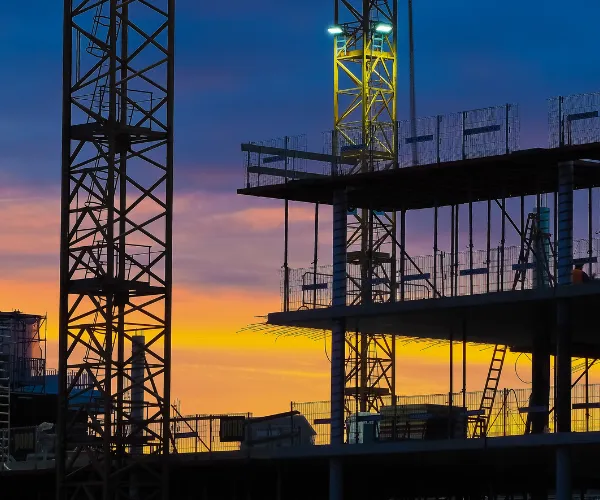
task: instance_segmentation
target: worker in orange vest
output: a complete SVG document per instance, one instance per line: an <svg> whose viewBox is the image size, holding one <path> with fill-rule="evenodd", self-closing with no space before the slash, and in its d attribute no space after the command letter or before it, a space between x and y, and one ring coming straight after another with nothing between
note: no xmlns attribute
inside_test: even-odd
<svg viewBox="0 0 600 500"><path fill-rule="evenodd" d="M572 275L572 283L575 284L579 284L589 282L590 280L589 276L583 271L583 265L581 264L576 264L573 270Z"/></svg>

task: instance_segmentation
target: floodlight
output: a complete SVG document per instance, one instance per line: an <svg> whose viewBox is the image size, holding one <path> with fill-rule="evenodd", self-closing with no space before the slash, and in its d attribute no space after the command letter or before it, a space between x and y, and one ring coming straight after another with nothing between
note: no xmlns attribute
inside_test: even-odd
<svg viewBox="0 0 600 500"><path fill-rule="evenodd" d="M343 29L338 25L333 25L328 28L328 33L332 35L338 35L343 33Z"/></svg>
<svg viewBox="0 0 600 500"><path fill-rule="evenodd" d="M379 33L384 33L386 34L391 32L393 28L392 25L385 23L378 23L375 28L375 31Z"/></svg>

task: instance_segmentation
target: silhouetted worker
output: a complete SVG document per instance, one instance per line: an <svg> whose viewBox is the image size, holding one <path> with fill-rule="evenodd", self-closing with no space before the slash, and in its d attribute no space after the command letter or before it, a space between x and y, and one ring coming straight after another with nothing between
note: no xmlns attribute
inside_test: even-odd
<svg viewBox="0 0 600 500"><path fill-rule="evenodd" d="M572 282L573 284L577 284L586 283L590 281L590 279L588 275L583 270L583 265L581 264L576 264L573 270L572 275Z"/></svg>

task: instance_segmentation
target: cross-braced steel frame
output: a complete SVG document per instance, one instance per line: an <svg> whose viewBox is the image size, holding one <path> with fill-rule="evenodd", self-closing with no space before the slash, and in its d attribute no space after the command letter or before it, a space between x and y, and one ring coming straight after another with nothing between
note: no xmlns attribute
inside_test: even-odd
<svg viewBox="0 0 600 500"><path fill-rule="evenodd" d="M335 0L334 23L341 32L334 37L334 130L332 154L356 162L349 174L398 167L396 102L397 70L397 0ZM396 285L396 248L388 234L396 232L396 213L382 213L375 217L373 211L365 209L350 210L348 215L347 258L349 265L349 279L355 283L358 291L350 300L352 304L394 301ZM377 410L382 404L382 395L395 395L395 344L393 340L367 332L349 332L346 336L346 397L354 397L358 411Z"/></svg>
<svg viewBox="0 0 600 500"><path fill-rule="evenodd" d="M141 446L145 455L169 456L169 439L172 260L173 153L174 0L64 0L62 175L59 355L59 410L57 464L57 498L111 499L168 497L168 473L145 468L137 451ZM144 377L132 377L132 337L143 334ZM143 417L139 409L139 389L143 389Z"/></svg>

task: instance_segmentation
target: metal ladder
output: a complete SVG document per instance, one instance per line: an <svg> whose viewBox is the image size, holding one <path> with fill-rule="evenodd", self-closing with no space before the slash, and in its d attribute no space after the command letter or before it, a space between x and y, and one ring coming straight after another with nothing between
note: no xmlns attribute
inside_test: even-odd
<svg viewBox="0 0 600 500"><path fill-rule="evenodd" d="M101 116L105 107L106 87L107 77L100 78L106 71L108 60L104 60L96 71L98 78L95 82L90 109ZM109 17L104 11L105 2L96 6L91 32L93 36L102 40L108 45L110 35L109 31L110 21ZM105 208L108 202L107 200L95 200L91 191L83 205L89 210L95 212L99 223L106 222ZM94 161L94 171L90 174L93 179L92 191L94 191L94 182L106 189L108 182L108 172L100 168L100 157ZM102 262L104 238L96 232L93 237L92 245L95 258ZM90 40L85 52L100 59L106 56L105 50ZM97 362L98 360L91 355L90 347L87 347L83 362ZM121 27L120 18L117 16L116 32L118 37ZM98 312L93 319L93 329L98 322ZM86 264L90 265L93 256L88 256ZM115 190L119 180L118 175L115 175ZM86 278L90 275L87 269L85 273ZM114 348L115 339L113 335L112 343ZM89 115L86 121L90 122L91 118ZM93 394L90 392L90 402ZM97 369L94 375L98 375ZM101 304L105 303L102 298Z"/></svg>
<svg viewBox="0 0 600 500"><path fill-rule="evenodd" d="M522 289L524 288L527 275L531 246L533 243L535 237L534 218L530 213L526 223L526 227L523 233L524 237L522 239L518 263L513 283L512 290L516 290L520 284Z"/></svg>
<svg viewBox="0 0 600 500"><path fill-rule="evenodd" d="M476 422L473 437L485 437L491 413L497 392L500 378L508 346L504 345L495 345L480 406L480 413L484 414L478 416ZM548 235L541 235L537 229L537 214L529 214L527 220L522 240L518 263L513 283L512 290L516 290L520 284L523 290L529 266L529 260L532 249L532 245L536 244L538 237L545 238L549 238ZM536 245L539 251L542 245Z"/></svg>
<svg viewBox="0 0 600 500"><path fill-rule="evenodd" d="M10 344L11 336L4 330L0 328L0 471L6 468L10 458L10 378Z"/></svg>
<svg viewBox="0 0 600 500"><path fill-rule="evenodd" d="M487 433L487 428L495 400L498 389L499 382L507 350L507 345L495 345L494 350L487 377L480 405L480 413L476 421L473 437L484 437Z"/></svg>

